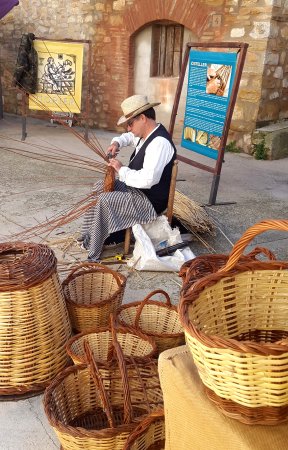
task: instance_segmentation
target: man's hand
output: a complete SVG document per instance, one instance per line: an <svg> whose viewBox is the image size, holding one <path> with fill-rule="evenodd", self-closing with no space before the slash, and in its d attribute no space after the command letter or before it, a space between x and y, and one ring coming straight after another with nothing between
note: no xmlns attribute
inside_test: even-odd
<svg viewBox="0 0 288 450"><path fill-rule="evenodd" d="M108 165L112 167L113 167L116 172L119 172L120 169L123 165L120 161L114 158L110 159L110 161Z"/></svg>
<svg viewBox="0 0 288 450"><path fill-rule="evenodd" d="M114 141L107 149L106 154L108 155L112 155L110 156L114 157L118 154L119 150L119 146L118 142Z"/></svg>

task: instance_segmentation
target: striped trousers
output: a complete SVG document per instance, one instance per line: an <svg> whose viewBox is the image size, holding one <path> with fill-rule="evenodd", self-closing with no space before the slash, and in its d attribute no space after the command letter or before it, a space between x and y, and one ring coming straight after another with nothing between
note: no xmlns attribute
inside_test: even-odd
<svg viewBox="0 0 288 450"><path fill-rule="evenodd" d="M145 224L153 221L157 218L157 214L151 203L145 195L138 189L127 186L122 182L116 179L114 191L110 192L103 192L103 181L97 182L93 187L93 191L98 192L102 192L99 196L96 205L90 208L85 215L82 230L82 237L84 246L88 249L88 260L99 260L104 242L111 233L128 228L138 223Z"/></svg>

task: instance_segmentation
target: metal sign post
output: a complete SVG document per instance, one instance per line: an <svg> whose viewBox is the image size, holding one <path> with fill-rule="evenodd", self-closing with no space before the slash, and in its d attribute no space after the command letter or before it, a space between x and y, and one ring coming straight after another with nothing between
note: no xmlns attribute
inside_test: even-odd
<svg viewBox="0 0 288 450"><path fill-rule="evenodd" d="M189 76L188 87L188 93L191 80L191 86L199 84L199 89L190 90L194 94L186 100L186 108L187 118L185 115L182 146L186 139L188 149L205 155L211 158L216 159L216 163L214 167L193 160L189 158L178 155L177 159L198 168L212 173L213 177L209 200L209 205L215 205L217 194L227 138L238 91L248 46L246 43L238 43L230 42L228 43L187 43L187 45L176 91L170 122L169 131L172 137L174 129L182 88L190 55L191 49L195 49L199 56L199 62L191 63L199 66L197 71L191 72ZM228 98L217 104L216 95L213 99L209 94L214 94L223 96L224 88L221 92L216 94L217 87L220 91L220 81L215 90L210 93L205 85L208 72L209 51L214 57L214 63L219 55L219 61L227 56L227 60L234 53L212 53L210 49L220 49L235 49L235 70L231 78L231 70L233 63L229 66L219 66L218 75L219 80L224 78L228 79L228 75L223 72L226 67L230 73L230 80L229 93L224 95ZM212 104L219 108L217 116L223 118L219 121L211 119L210 126L205 130L204 122L200 120L203 113L211 107ZM206 141L202 146L197 143L197 136L200 132ZM217 141L217 146L209 145L213 139ZM201 63L201 58L205 62ZM200 137L198 141L201 145ZM197 94L199 94L198 99L197 103Z"/></svg>

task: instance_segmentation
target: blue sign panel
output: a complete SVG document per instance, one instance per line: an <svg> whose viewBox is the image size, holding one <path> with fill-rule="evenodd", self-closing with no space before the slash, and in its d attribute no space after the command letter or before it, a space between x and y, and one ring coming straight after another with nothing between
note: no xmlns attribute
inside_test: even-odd
<svg viewBox="0 0 288 450"><path fill-rule="evenodd" d="M237 53L208 52L204 51L195 50L190 51L189 62L189 70L187 92L186 106L181 146L214 159L217 159L227 111L229 103L234 80L237 58Z"/></svg>

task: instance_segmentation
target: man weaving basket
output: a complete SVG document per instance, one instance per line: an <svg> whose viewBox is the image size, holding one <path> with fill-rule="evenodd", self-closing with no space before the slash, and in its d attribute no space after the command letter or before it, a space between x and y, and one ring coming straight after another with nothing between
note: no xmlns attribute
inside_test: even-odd
<svg viewBox="0 0 288 450"><path fill-rule="evenodd" d="M163 125L157 123L154 107L161 103L149 103L147 97L143 95L133 95L122 102L121 107L123 114L116 124L126 126L127 132L118 137L113 138L106 152L112 156L109 164L118 174L119 179L115 181L114 192L103 192L103 181L97 182L93 188L96 194L100 192L97 203L85 215L82 233L83 246L88 250L88 260L95 261L99 260L102 250L103 244L111 241L113 233L129 228L138 223L145 224L154 221L160 213L164 211L167 207L172 168L176 155L176 149L168 132ZM132 145L136 147L130 158L128 166L124 166L116 157L120 149Z"/></svg>

